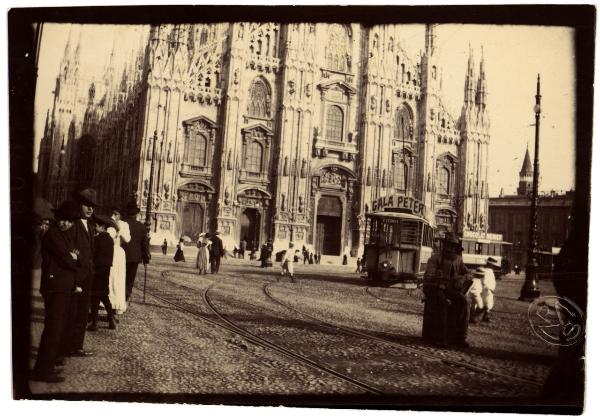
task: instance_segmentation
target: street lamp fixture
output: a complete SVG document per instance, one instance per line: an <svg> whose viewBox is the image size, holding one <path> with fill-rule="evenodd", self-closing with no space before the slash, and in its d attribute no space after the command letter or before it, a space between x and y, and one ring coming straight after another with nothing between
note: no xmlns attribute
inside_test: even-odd
<svg viewBox="0 0 600 420"><path fill-rule="evenodd" d="M539 171L539 130L541 106L540 83L540 77L538 73L537 84L536 103L534 107L535 117L535 141L533 182L531 198L528 250L528 261L526 267L526 272L525 281L522 287L519 300L526 301L530 301L540 296L540 292L537 286L538 272L537 274L538 265L536 257L537 247L537 211L538 193Z"/></svg>

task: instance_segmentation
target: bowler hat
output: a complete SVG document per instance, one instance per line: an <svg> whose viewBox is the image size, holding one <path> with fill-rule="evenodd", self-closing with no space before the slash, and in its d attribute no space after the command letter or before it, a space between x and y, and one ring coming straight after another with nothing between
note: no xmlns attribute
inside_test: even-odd
<svg viewBox="0 0 600 420"><path fill-rule="evenodd" d="M140 211L140 209L135 201L132 201L126 204L125 210L126 214L130 216L138 214Z"/></svg>
<svg viewBox="0 0 600 420"><path fill-rule="evenodd" d="M72 221L81 218L81 212L79 206L75 201L67 200L62 203L55 211L55 218L58 220L63 220Z"/></svg>
<svg viewBox="0 0 600 420"><path fill-rule="evenodd" d="M99 205L98 203L97 194L96 190L91 188L87 188L74 194L80 203L91 206L95 207Z"/></svg>
<svg viewBox="0 0 600 420"><path fill-rule="evenodd" d="M290 248L294 247L294 243L293 242L289 242L289 246Z"/></svg>
<svg viewBox="0 0 600 420"><path fill-rule="evenodd" d="M493 257L489 257L486 262L490 265L496 268L501 268L501 264L497 261L497 259Z"/></svg>
<svg viewBox="0 0 600 420"><path fill-rule="evenodd" d="M103 225L107 227L107 228L112 227L116 229L117 227L114 221L110 218L106 216L97 214L93 214L93 218L97 224Z"/></svg>

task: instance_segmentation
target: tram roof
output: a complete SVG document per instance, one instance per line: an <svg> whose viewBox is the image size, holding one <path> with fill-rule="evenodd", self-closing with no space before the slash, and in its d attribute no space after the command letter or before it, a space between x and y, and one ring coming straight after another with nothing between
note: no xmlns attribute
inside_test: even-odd
<svg viewBox="0 0 600 420"><path fill-rule="evenodd" d="M367 213L367 217L377 217L396 218L400 218L404 219L421 221L429 225L430 225L428 220L419 216L409 213L400 212L386 211L381 211L377 212Z"/></svg>

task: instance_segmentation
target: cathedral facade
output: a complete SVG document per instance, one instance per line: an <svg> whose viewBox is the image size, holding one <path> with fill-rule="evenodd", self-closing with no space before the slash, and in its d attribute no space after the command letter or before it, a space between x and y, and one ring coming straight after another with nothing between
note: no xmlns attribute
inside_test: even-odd
<svg viewBox="0 0 600 420"><path fill-rule="evenodd" d="M91 80L79 76L78 49L68 42L56 85L54 107L49 112L40 150L39 169L43 196L56 203L72 190L89 186L98 189L103 206L135 199L142 209L142 220L149 205L152 243L188 237L194 241L199 233L219 229L228 250L244 239L255 246L272 239L276 250L286 248L289 241L324 255L361 254L366 212L377 197L396 193L413 197L425 203L440 234L444 231L487 231L489 121L484 63L474 64L472 52L466 65L463 109L456 119L445 110L442 94L442 70L438 64L439 49L435 26L426 27L424 51L417 60L410 60L401 46L401 25L374 26L310 23L286 24L241 22L233 23L153 26L121 74L115 74L109 60L101 77Z"/></svg>

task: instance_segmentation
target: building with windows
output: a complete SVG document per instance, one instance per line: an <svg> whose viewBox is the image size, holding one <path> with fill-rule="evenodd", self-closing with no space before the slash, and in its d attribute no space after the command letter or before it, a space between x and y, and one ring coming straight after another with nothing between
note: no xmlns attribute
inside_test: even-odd
<svg viewBox="0 0 600 420"><path fill-rule="evenodd" d="M533 177L533 170L528 149L523 160L522 168L519 174L519 184L516 195L503 195L489 198L490 231L502 234L505 241L510 242L507 255L512 265L518 264L524 268L527 261L529 238L530 212ZM574 192L570 191L563 193L552 191L548 193L540 193L538 200L537 214L538 250L543 252L556 254L567 238L569 230L570 218Z"/></svg>
<svg viewBox="0 0 600 420"><path fill-rule="evenodd" d="M415 197L425 203L435 218L439 235L448 230L488 232L488 165L489 125L486 78L482 57L477 70L472 51L465 66L464 103L460 116L451 116L444 105L438 41L434 24L426 27L423 53L412 61L401 47L401 25L364 26L357 24L296 23L290 24L240 22L211 24L159 25L146 28L147 38L118 78L110 62L100 78L84 78L78 73L80 41L74 49L67 44L55 91L55 104L50 113L41 145L39 173L45 196L55 203L72 190L91 185L99 190L103 204L121 203L135 198L143 211L150 206L152 242L187 237L195 239L200 232L219 229L229 250L243 239L256 246L271 238L277 251L292 241L299 247L306 245L323 255L361 254L366 212L374 198L395 192Z"/></svg>

